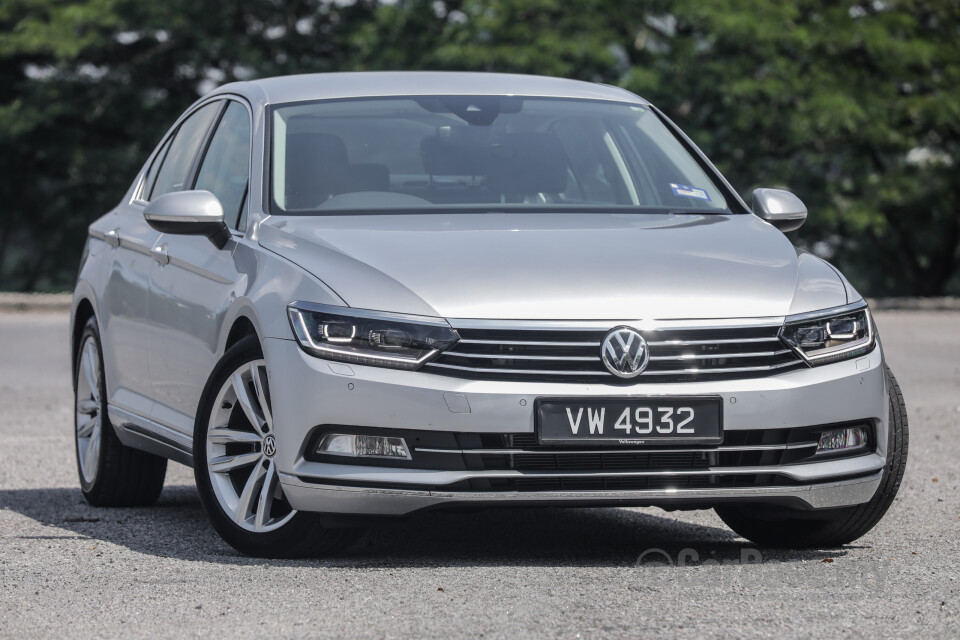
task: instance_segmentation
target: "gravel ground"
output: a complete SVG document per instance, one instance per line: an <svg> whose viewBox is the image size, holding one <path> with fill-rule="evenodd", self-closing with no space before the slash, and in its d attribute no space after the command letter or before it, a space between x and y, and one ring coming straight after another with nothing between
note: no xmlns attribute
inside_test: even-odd
<svg viewBox="0 0 960 640"><path fill-rule="evenodd" d="M956 461L960 456L960 312L883 312L877 318L889 358L906 395L911 426L910 465L898 500L878 527L853 545L833 551L786 552L756 548L727 530L713 512L667 513L657 509L521 510L421 515L365 535L349 553L331 560L265 561L240 557L209 528L194 487L191 470L172 463L159 504L144 509L99 509L86 506L78 489L73 448L66 316L36 313L0 315L0 466L0 636L95 637L181 636L440 637L600 637L604 636L717 637L744 636L957 637L960 620L960 475ZM652 562L648 549L663 549L676 563ZM680 553L697 561L675 566Z"/></svg>

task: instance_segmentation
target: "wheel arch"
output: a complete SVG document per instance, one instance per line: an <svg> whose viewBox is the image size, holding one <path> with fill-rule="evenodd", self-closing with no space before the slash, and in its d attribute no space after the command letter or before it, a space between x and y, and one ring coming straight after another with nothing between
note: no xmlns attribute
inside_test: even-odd
<svg viewBox="0 0 960 640"><path fill-rule="evenodd" d="M77 364L77 358L80 341L83 330L89 320L97 316L94 304L89 296L80 296L75 303L72 314L71 332L70 336L71 340L71 379L75 388L76 384L75 375Z"/></svg>
<svg viewBox="0 0 960 640"><path fill-rule="evenodd" d="M226 316L221 332L219 353L221 356L236 343L248 336L256 336L261 343L264 335L257 315L251 304L240 301Z"/></svg>

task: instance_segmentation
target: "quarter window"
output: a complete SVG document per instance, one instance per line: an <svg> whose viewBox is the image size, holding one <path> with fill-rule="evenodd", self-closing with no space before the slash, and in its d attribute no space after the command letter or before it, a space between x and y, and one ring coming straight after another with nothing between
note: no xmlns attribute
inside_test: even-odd
<svg viewBox="0 0 960 640"><path fill-rule="evenodd" d="M223 208L225 220L229 226L236 228L240 226L241 208L244 204L248 180L250 152L250 121L246 108L237 102L231 101L225 112L211 141L199 171L195 188L210 191L219 199Z"/></svg>
<svg viewBox="0 0 960 640"><path fill-rule="evenodd" d="M186 188L193 162L209 128L219 109L220 103L214 102L200 108L181 124L173 138L149 196L152 199L169 192L184 190Z"/></svg>

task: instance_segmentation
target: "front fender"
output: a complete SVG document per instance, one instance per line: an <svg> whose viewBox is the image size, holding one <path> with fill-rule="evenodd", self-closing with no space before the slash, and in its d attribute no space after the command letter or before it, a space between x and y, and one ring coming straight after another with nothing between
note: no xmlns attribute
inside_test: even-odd
<svg viewBox="0 0 960 640"><path fill-rule="evenodd" d="M788 315L804 313L842 306L849 303L846 282L829 263L807 252L798 250L797 263L798 263L796 288Z"/></svg>

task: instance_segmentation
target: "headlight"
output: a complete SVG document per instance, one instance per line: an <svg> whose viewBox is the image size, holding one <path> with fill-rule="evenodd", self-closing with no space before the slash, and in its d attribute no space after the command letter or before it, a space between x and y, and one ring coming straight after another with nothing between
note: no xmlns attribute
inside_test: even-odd
<svg viewBox="0 0 960 640"><path fill-rule="evenodd" d="M781 339L792 348L810 365L826 364L860 356L868 352L873 348L875 339L872 319L866 304L862 302L831 310L788 317L781 332Z"/></svg>
<svg viewBox="0 0 960 640"><path fill-rule="evenodd" d="M435 318L355 309L302 302L295 302L288 306L288 315L295 335L301 347L307 352L322 358L357 364L406 369L416 369L460 338L445 320Z"/></svg>

